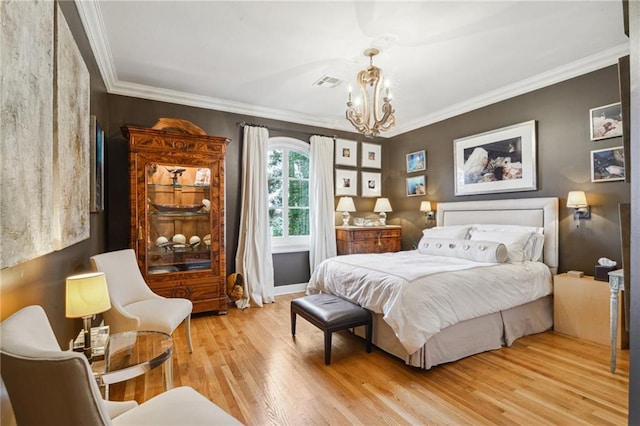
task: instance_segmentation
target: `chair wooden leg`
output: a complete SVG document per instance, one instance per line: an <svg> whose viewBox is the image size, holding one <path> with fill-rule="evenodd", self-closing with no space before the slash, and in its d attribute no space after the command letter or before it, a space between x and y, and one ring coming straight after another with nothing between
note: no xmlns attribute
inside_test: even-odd
<svg viewBox="0 0 640 426"><path fill-rule="evenodd" d="M291 316L291 332L292 336L295 336L296 330L296 313L292 306L290 314Z"/></svg>
<svg viewBox="0 0 640 426"><path fill-rule="evenodd" d="M186 317L185 322L185 330L189 353L192 353L193 351L192 341L191 336L191 331L190 324L191 316L190 314Z"/></svg>
<svg viewBox="0 0 640 426"><path fill-rule="evenodd" d="M331 361L331 357L332 337L332 331L328 331L326 330L324 331L325 337L325 363L326 365L330 365Z"/></svg>

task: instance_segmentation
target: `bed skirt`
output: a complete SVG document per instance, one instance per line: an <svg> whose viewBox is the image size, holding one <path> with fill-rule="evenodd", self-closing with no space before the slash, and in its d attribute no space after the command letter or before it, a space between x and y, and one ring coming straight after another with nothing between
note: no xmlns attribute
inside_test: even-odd
<svg viewBox="0 0 640 426"><path fill-rule="evenodd" d="M528 303L503 311L464 321L448 327L429 339L422 348L412 354L408 354L395 335L393 331L383 319L381 314L374 314L373 327L373 343L379 348L403 360L409 365L424 369L428 369L435 365L455 361L468 356L487 351L499 349L504 345L509 346L517 339L524 336L541 332L551 329L553 325L553 299L550 295ZM357 335L364 336L363 326L355 330Z"/></svg>

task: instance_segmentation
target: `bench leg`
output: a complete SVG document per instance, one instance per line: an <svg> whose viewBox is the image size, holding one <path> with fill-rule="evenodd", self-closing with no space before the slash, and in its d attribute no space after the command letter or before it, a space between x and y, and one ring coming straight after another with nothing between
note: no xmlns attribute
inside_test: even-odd
<svg viewBox="0 0 640 426"><path fill-rule="evenodd" d="M295 312L293 307L291 307L291 330L292 336L295 336L296 328L296 312Z"/></svg>
<svg viewBox="0 0 640 426"><path fill-rule="evenodd" d="M330 331L326 331L326 329L324 333L325 335L325 365L329 365L331 361L331 354L332 336L332 332Z"/></svg>
<svg viewBox="0 0 640 426"><path fill-rule="evenodd" d="M372 322L370 321L368 322L367 322L365 326L366 330L366 349L369 354L372 350Z"/></svg>

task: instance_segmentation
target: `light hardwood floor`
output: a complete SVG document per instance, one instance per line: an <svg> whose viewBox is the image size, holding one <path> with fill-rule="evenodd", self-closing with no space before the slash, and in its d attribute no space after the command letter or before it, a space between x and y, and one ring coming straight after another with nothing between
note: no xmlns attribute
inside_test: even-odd
<svg viewBox="0 0 640 426"><path fill-rule="evenodd" d="M346 332L334 333L331 366L324 365L323 333L299 317L295 339L290 334L289 303L297 294L277 297L276 303L243 311L232 308L226 316L203 315L192 318L193 354L188 353L182 325L174 334L174 386L190 385L247 425L447 424L562 425L627 424L628 378L628 350L619 351L617 372L613 375L609 369L609 347L549 332L519 339L512 347L480 354L424 371L406 366L404 362L377 349L367 355L363 340ZM141 402L163 391L162 369L158 368L135 380L111 386L110 392L113 400L134 399Z"/></svg>

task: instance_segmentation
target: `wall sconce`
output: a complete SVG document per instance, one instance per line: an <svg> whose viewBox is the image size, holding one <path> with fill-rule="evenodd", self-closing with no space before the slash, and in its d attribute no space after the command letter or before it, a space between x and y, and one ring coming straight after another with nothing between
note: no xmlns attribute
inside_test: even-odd
<svg viewBox="0 0 640 426"><path fill-rule="evenodd" d="M388 199L389 198L377 198L374 208L374 212L379 212L379 217L381 225L386 225L386 212L391 212L392 208Z"/></svg>
<svg viewBox="0 0 640 426"><path fill-rule="evenodd" d="M586 196L584 191L569 191L567 199L567 208L574 208L574 212L573 215L574 221L578 221L580 219L588 219L591 217L589 205L587 203Z"/></svg>
<svg viewBox="0 0 640 426"><path fill-rule="evenodd" d="M430 201L422 201L420 205L420 211L424 212L425 214L425 219L426 221L435 219L435 211L432 210Z"/></svg>
<svg viewBox="0 0 640 426"><path fill-rule="evenodd" d="M352 197L341 197L337 206L336 211L343 212L342 216L343 220L342 226L349 227L349 220L350 216L349 212L355 212L356 210Z"/></svg>

